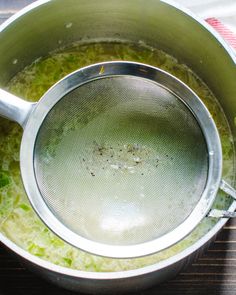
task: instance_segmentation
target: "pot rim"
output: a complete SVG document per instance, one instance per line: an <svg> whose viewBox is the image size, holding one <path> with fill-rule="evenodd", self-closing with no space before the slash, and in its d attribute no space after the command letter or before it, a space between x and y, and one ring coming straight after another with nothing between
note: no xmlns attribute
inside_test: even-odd
<svg viewBox="0 0 236 295"><path fill-rule="evenodd" d="M35 256L14 243L0 232L0 241L6 246L14 252L30 262L40 267L60 274L79 278L103 280L108 280L121 279L139 276L166 268L184 259L196 251L212 239L225 224L229 220L226 218L221 218L212 229L196 242L181 252L162 261L143 267L131 270L112 272L96 272L76 270L60 266ZM236 65L236 55L233 50L220 35L208 24L193 13L188 9L183 7L174 1L170 0L158 0L175 8L188 17L192 18L194 20L213 36L216 40L225 50L231 58L233 63ZM54 0L38 0L24 8L12 16L0 25L0 33L9 27L16 20L42 5L52 2ZM233 201L229 209L234 211L236 208L236 201Z"/></svg>

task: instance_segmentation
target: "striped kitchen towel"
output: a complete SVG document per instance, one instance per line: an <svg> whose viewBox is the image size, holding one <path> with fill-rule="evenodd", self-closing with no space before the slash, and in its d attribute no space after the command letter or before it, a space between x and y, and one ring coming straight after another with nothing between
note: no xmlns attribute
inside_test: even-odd
<svg viewBox="0 0 236 295"><path fill-rule="evenodd" d="M213 18L207 18L206 20L215 30L219 32L228 43L236 50L236 35L225 25L219 20L217 18L211 17Z"/></svg>
<svg viewBox="0 0 236 295"><path fill-rule="evenodd" d="M193 11L196 14L207 21L214 29L220 33L227 42L236 50L236 0L174 0L177 2Z"/></svg>

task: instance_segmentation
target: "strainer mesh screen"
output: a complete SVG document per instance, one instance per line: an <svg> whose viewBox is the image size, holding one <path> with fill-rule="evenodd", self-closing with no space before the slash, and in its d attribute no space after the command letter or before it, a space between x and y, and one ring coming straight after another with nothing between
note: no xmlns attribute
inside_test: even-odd
<svg viewBox="0 0 236 295"><path fill-rule="evenodd" d="M35 147L34 166L38 186L47 205L61 222L76 233L91 240L114 245L131 245L149 241L173 230L187 218L198 202L206 184L208 169L207 147L201 130L194 116L181 100L157 84L141 78L125 76L117 76L95 80L79 87L62 98L48 114L39 131Z"/></svg>

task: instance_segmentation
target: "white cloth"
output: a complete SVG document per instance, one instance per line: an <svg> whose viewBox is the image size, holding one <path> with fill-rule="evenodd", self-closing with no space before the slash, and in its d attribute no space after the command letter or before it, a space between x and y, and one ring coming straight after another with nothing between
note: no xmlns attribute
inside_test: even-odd
<svg viewBox="0 0 236 295"><path fill-rule="evenodd" d="M227 26L230 30L236 34L236 0L175 0L175 2L177 2L183 6L187 7L188 8L196 14L200 16L201 18L205 19L214 17L221 21L223 24Z"/></svg>

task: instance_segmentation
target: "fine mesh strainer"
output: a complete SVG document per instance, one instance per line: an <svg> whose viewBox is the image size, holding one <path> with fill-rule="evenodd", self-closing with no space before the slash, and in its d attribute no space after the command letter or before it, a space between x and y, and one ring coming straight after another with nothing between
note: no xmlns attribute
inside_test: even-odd
<svg viewBox="0 0 236 295"><path fill-rule="evenodd" d="M216 212L210 209L220 187L235 198L235 190L221 179L222 165L222 154L219 136L213 120L207 109L195 93L179 80L162 70L142 64L130 62L108 62L94 65L76 71L55 84L41 99L37 104L28 103L2 90L0 92L0 114L21 124L24 129L20 157L22 178L26 192L35 210L48 227L66 241L79 248L98 255L120 258L144 256L164 249L178 242L191 232L210 211L212 216L227 216L228 212Z"/></svg>

